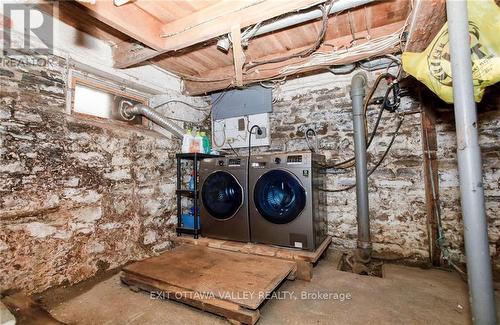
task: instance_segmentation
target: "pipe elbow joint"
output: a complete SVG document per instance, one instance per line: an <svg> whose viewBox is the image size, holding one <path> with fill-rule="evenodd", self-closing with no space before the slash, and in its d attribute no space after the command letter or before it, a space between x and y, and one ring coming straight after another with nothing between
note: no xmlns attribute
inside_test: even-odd
<svg viewBox="0 0 500 325"><path fill-rule="evenodd" d="M368 83L366 74L363 72L358 72L352 77L351 84L351 89L350 94L351 98L352 98L356 96L360 96L364 97L365 95L365 87L366 87Z"/></svg>

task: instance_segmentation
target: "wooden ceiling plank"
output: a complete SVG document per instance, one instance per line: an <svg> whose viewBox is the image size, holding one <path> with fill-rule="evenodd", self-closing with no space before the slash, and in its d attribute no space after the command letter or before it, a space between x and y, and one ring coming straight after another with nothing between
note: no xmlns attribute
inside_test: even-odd
<svg viewBox="0 0 500 325"><path fill-rule="evenodd" d="M162 50L165 46L165 40L160 37L162 23L158 20L138 7L134 3L118 7L115 6L112 1L101 0L94 3L80 1L79 3L86 8L87 13L121 32L156 50Z"/></svg>
<svg viewBox="0 0 500 325"><path fill-rule="evenodd" d="M89 17L86 13L86 9L79 6L75 6L73 3L65 1L60 1L58 4L58 10L56 18L65 23L76 28L78 30L86 33L112 44L119 44L123 42L127 42L133 40L128 36L114 29L110 29L108 25L93 17ZM53 5L49 2L40 2L36 4L37 8L49 14L53 14Z"/></svg>
<svg viewBox="0 0 500 325"><path fill-rule="evenodd" d="M179 13L173 10L168 10L169 7L165 6L165 2L161 1L142 0L134 1L134 4L143 10L147 12L157 19L164 23L168 23L175 20L180 18ZM169 3L167 1L167 6Z"/></svg>
<svg viewBox="0 0 500 325"><path fill-rule="evenodd" d="M184 75L182 74L193 76L198 76L198 71L194 68L179 61L175 58L169 58L168 61L155 62L154 65L155 65L172 73L178 75Z"/></svg>
<svg viewBox="0 0 500 325"><path fill-rule="evenodd" d="M243 78L243 84L249 84L261 79L270 79L279 76L281 70L284 66L297 64L304 61L304 59L296 58L280 63L270 64L260 67L262 69L256 68L260 72L244 75ZM223 81L209 82L184 81L185 89L186 94L193 95L197 95L226 88L231 84L231 79ZM379 56L397 51L399 46L386 49L377 53L361 53L358 55L349 57L344 60L333 62L336 64L346 64L373 57ZM391 24L374 28L370 32L372 38L375 38L391 34L397 31L404 25L405 21L403 20ZM218 80L233 73L233 67L226 67L213 71L208 74L203 74L201 77L205 79L211 79ZM345 45L349 45L353 37L350 34L334 40L330 40L329 43L333 43L338 47ZM261 60L266 60L289 55L303 50L309 46L294 49L285 53L274 54L258 59ZM290 73L286 75L293 75L306 72L314 71L325 68L323 66L313 65L302 69L298 72ZM366 42L367 31L359 31L359 37L366 37L358 42L360 44ZM321 47L319 51L331 51L332 47Z"/></svg>
<svg viewBox="0 0 500 325"><path fill-rule="evenodd" d="M405 50L411 52L422 52L427 47L446 21L446 15L445 0L416 0L414 6L410 24L408 39Z"/></svg>
<svg viewBox="0 0 500 325"><path fill-rule="evenodd" d="M118 69L130 67L131 66L130 62L143 62L143 59L145 56L154 57L157 55L158 51L157 51L137 42L130 42L128 43L122 43L117 45L112 48L112 53L114 60L113 67ZM127 59L122 61L116 58Z"/></svg>
<svg viewBox="0 0 500 325"><path fill-rule="evenodd" d="M279 51L283 51L287 48L300 47L306 43L301 42L301 39L299 30L306 26L297 26L254 38L247 52L247 56L251 59L257 58L261 52L266 55ZM370 29L401 20L407 16L410 9L410 1L390 1L388 2L380 2L366 6L370 11L373 10L373 21L370 22ZM145 47L140 51L137 45L129 44L122 44L120 48L115 50L115 67L120 68L124 68L156 56L160 53ZM330 17L329 27L325 37L327 40L345 35L350 34L347 17L347 12L344 12ZM232 61L230 55L218 55L220 66L228 65ZM363 7L352 9L353 15L365 15L366 11ZM290 46L283 38L290 38L294 46ZM227 5L227 2L232 0L227 0L219 2L219 6ZM218 9L222 7L215 7L212 5L205 10ZM314 24L319 26L320 22L316 21L308 24ZM365 22L363 18L362 25L364 28ZM210 45L214 50L216 46ZM215 51L218 54L223 52ZM197 18L200 20L203 16Z"/></svg>
<svg viewBox="0 0 500 325"><path fill-rule="evenodd" d="M310 7L318 4L324 2L324 0L304 0L284 1L262 0L242 0L238 1L228 0L222 0L220 2L163 26L163 32L165 43L164 48L156 52L144 51L143 55L135 54L132 58L120 56L114 58L116 67L125 67L133 65L149 59L160 54L185 48L222 35L230 33L232 25L239 24L243 28L275 17L290 12ZM116 52L126 56L126 50L121 50Z"/></svg>
<svg viewBox="0 0 500 325"><path fill-rule="evenodd" d="M243 28L254 24L289 12L308 7L324 2L324 0L296 0L292 1L253 0L249 1L232 1L223 8L213 12L213 6L197 12L184 18L164 26L163 33L168 41L166 51L181 49L194 44L219 36L229 33L232 26L238 24Z"/></svg>

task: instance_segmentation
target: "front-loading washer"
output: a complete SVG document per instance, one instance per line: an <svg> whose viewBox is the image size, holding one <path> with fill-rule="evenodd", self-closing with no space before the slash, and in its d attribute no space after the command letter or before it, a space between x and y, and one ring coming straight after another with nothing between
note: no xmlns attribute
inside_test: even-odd
<svg viewBox="0 0 500 325"><path fill-rule="evenodd" d="M292 247L309 250L313 250L319 246L326 237L327 233L326 206L326 195L318 189L324 187L325 175L319 172L321 167L320 163L324 161L324 156L308 152L304 153L293 153L258 155L251 157L249 177L249 212L251 236L251 241L261 243Z"/></svg>
<svg viewBox="0 0 500 325"><path fill-rule="evenodd" d="M245 157L223 157L206 159L200 162L200 209L201 231L202 236L229 240L244 241L250 241L249 224L247 200L247 165L248 159Z"/></svg>

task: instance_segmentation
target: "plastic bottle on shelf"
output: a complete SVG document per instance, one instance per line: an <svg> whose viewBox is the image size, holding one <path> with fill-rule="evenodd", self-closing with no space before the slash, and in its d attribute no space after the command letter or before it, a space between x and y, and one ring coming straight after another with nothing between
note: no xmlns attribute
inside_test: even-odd
<svg viewBox="0 0 500 325"><path fill-rule="evenodd" d="M210 142L206 134L206 132L201 132L203 145L203 152L206 154L210 154L211 150Z"/></svg>
<svg viewBox="0 0 500 325"><path fill-rule="evenodd" d="M200 148L202 143L198 137L198 133L197 132L195 137L194 134L195 134L193 131L193 135L191 141L190 148L189 152L192 153L196 153L200 152Z"/></svg>
<svg viewBox="0 0 500 325"><path fill-rule="evenodd" d="M197 132L195 138L195 142L197 142L198 143L197 148L198 150L193 152L202 153L204 153L203 142L203 138L200 132Z"/></svg>
<svg viewBox="0 0 500 325"><path fill-rule="evenodd" d="M192 191L194 190L194 173L192 173L188 183L188 189Z"/></svg>
<svg viewBox="0 0 500 325"><path fill-rule="evenodd" d="M183 137L182 148L182 153L189 153L190 151L191 144L193 137L191 133L191 130L187 130Z"/></svg>

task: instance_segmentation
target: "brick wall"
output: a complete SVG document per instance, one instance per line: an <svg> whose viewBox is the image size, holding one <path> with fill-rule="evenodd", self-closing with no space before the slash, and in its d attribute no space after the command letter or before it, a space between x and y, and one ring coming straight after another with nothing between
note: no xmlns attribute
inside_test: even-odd
<svg viewBox="0 0 500 325"><path fill-rule="evenodd" d="M89 277L101 270L117 267L131 260L143 258L170 247L175 219L175 164L174 155L180 148L180 142L165 137L144 127L133 127L123 123L65 115L66 75L66 61L58 57L48 57L53 64L43 67L19 65L16 61L2 62L0 69L0 264L0 290L18 288L28 292L38 292L55 285L74 283Z"/></svg>

